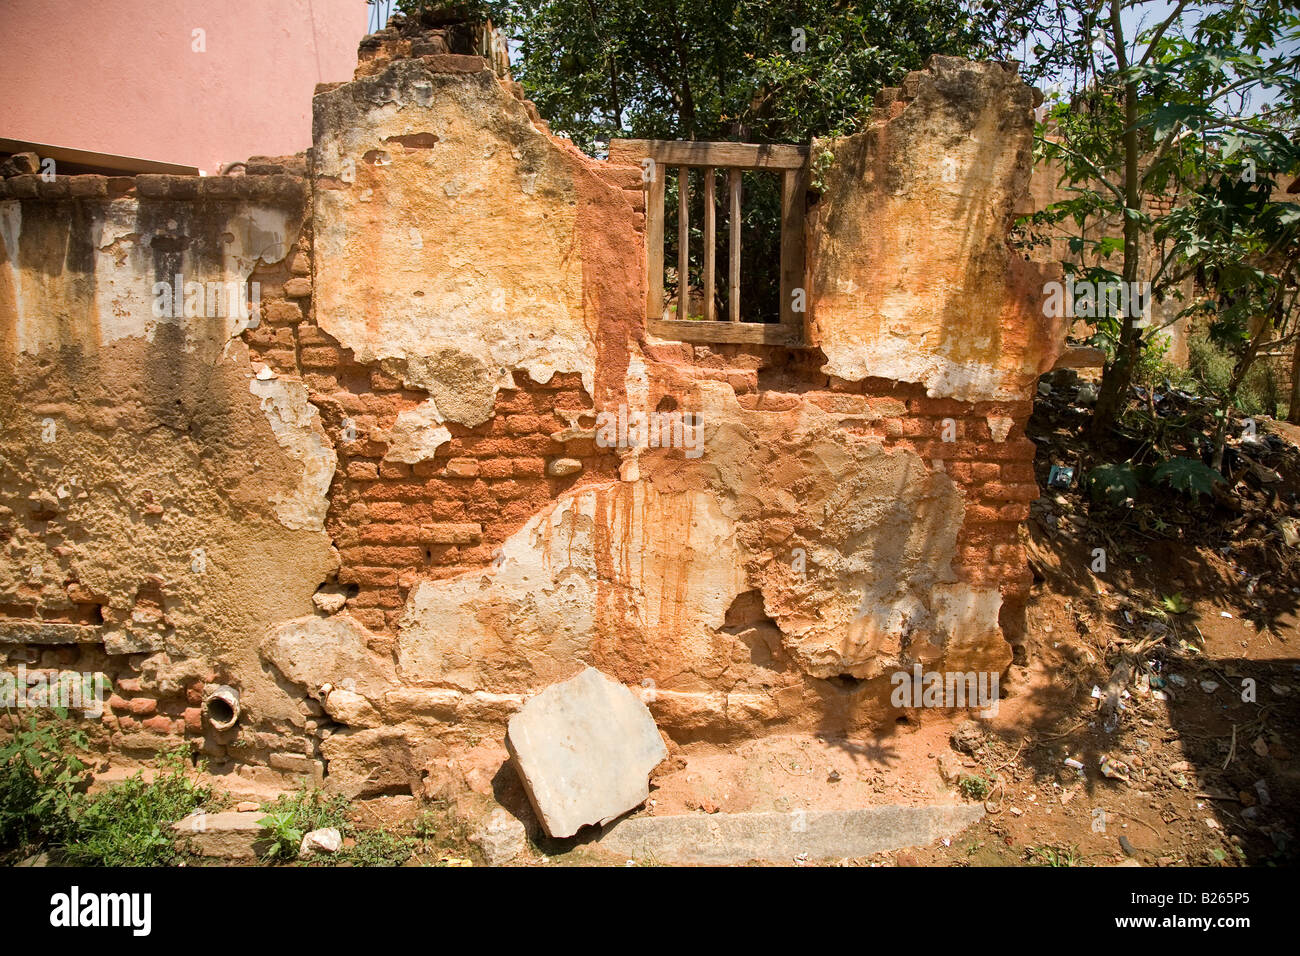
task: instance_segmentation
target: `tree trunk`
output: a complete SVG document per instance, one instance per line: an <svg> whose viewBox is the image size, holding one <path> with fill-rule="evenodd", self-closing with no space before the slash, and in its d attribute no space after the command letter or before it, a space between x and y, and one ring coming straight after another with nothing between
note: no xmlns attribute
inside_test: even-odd
<svg viewBox="0 0 1300 956"><path fill-rule="evenodd" d="M1300 335L1297 335L1293 349L1293 359L1291 369L1291 380L1287 421L1294 424L1300 424Z"/></svg>
<svg viewBox="0 0 1300 956"><path fill-rule="evenodd" d="M1136 215L1141 206L1141 182L1138 172L1139 146L1137 125L1138 113L1138 87L1136 81L1129 79L1124 88L1125 131L1123 137L1125 166L1124 189L1125 193L1124 236L1122 279L1130 293L1126 300L1131 304L1139 270L1140 224ZM1093 439L1104 437L1118 420L1124 409L1133 375L1142 348L1142 330L1135 325L1130 306L1124 309L1115 360L1103 372L1092 424ZM1119 71L1124 72L1128 67L1119 0L1110 0L1111 30Z"/></svg>

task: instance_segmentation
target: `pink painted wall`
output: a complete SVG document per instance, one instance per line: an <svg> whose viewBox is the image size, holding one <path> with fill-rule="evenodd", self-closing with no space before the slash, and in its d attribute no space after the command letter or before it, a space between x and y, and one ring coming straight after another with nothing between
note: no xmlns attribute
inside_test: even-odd
<svg viewBox="0 0 1300 956"><path fill-rule="evenodd" d="M0 137L10 138L195 166L214 175L222 164L256 155L295 154L311 145L311 100L315 84L352 78L358 42L366 34L371 7L359 0L0 0ZM205 30L206 52L193 51L195 28Z"/></svg>

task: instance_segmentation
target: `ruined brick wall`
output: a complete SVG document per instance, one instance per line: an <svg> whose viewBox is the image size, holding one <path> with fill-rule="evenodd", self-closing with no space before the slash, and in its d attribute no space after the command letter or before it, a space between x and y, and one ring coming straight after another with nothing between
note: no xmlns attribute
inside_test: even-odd
<svg viewBox="0 0 1300 956"><path fill-rule="evenodd" d="M34 680L58 671L104 674L111 682L105 712L88 724L101 747L139 756L195 739L214 761L313 769L307 723L321 708L285 694L261 668L256 646L271 623L311 611L311 592L334 564L323 520L333 453L321 445L305 399L276 381L255 379L244 338L249 321L221 298L258 282L264 314L282 319L295 286L288 265L301 253L306 193L301 160L296 168L253 163L260 175L219 178L16 175L0 182L0 317L0 408L4 417L0 451L0 648ZM200 710L205 691L229 681L241 688L249 718L239 736L205 732ZM156 308L158 283L171 289L179 274L182 284L176 308ZM188 309L184 291L190 282L200 291Z"/></svg>
<svg viewBox="0 0 1300 956"><path fill-rule="evenodd" d="M503 724L529 694L590 664L642 691L661 729L678 744L787 732L855 733L891 725L890 674L917 661L937 669L1003 671L1021 640L1029 579L1019 531L1036 490L1025 428L1036 378L1060 352L1061 329L1035 313L1044 273L1007 247L1010 216L1028 185L1029 91L1005 68L938 59L883 102L867 131L826 146L836 157L811 217L809 347L683 344L646 334L642 168L594 161L549 133L515 83L477 53L478 33L370 38L354 81L319 88L308 168L253 162L244 177L8 180L0 187L5 425L0 632L16 659L49 666L66 660L113 672L117 695L103 721L106 746L129 749L189 736L221 767L319 775L351 794L485 785L504 759ZM150 289L173 273L259 285L262 306L256 324L203 315L150 318ZM642 447L598 441L603 415L698 414L698 447ZM218 683L238 688L245 714L234 732L216 732L198 704ZM951 189L933 152L960 142L960 176ZM51 449L39 437L47 416L65 430ZM56 490L75 471L84 492Z"/></svg>

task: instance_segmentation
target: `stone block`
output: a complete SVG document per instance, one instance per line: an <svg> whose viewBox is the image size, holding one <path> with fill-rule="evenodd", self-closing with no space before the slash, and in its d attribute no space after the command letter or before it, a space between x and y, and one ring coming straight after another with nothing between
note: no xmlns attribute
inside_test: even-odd
<svg viewBox="0 0 1300 956"><path fill-rule="evenodd" d="M472 833L468 839L480 847L489 866L499 866L508 864L524 853L527 843L526 829L522 822L512 816L505 810L500 808L493 811Z"/></svg>
<svg viewBox="0 0 1300 956"><path fill-rule="evenodd" d="M531 802L547 834L556 838L572 836L584 825L606 823L640 805L648 796L648 774L668 753L646 705L626 687L589 667L573 678L550 687L527 702L509 722L506 745Z"/></svg>
<svg viewBox="0 0 1300 956"><path fill-rule="evenodd" d="M263 814L232 811L205 813L200 811L186 817L171 826L178 844L206 857L228 860L256 860L259 843L263 840L265 830L258 824Z"/></svg>
<svg viewBox="0 0 1300 956"><path fill-rule="evenodd" d="M554 477L565 477L581 472L583 468L581 461L570 458L559 458L551 461L547 466L547 473Z"/></svg>

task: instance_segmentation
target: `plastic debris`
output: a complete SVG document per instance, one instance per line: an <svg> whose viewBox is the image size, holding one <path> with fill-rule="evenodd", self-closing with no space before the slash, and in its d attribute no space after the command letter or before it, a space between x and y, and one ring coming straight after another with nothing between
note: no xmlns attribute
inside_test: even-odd
<svg viewBox="0 0 1300 956"><path fill-rule="evenodd" d="M1107 755L1102 757L1099 763L1099 768L1103 776L1111 779L1115 779L1127 782L1130 780L1126 767L1121 763L1114 761Z"/></svg>
<svg viewBox="0 0 1300 956"><path fill-rule="evenodd" d="M1075 473L1074 467L1054 465L1050 469L1047 483L1049 488L1053 489L1062 490L1070 488L1073 484Z"/></svg>

